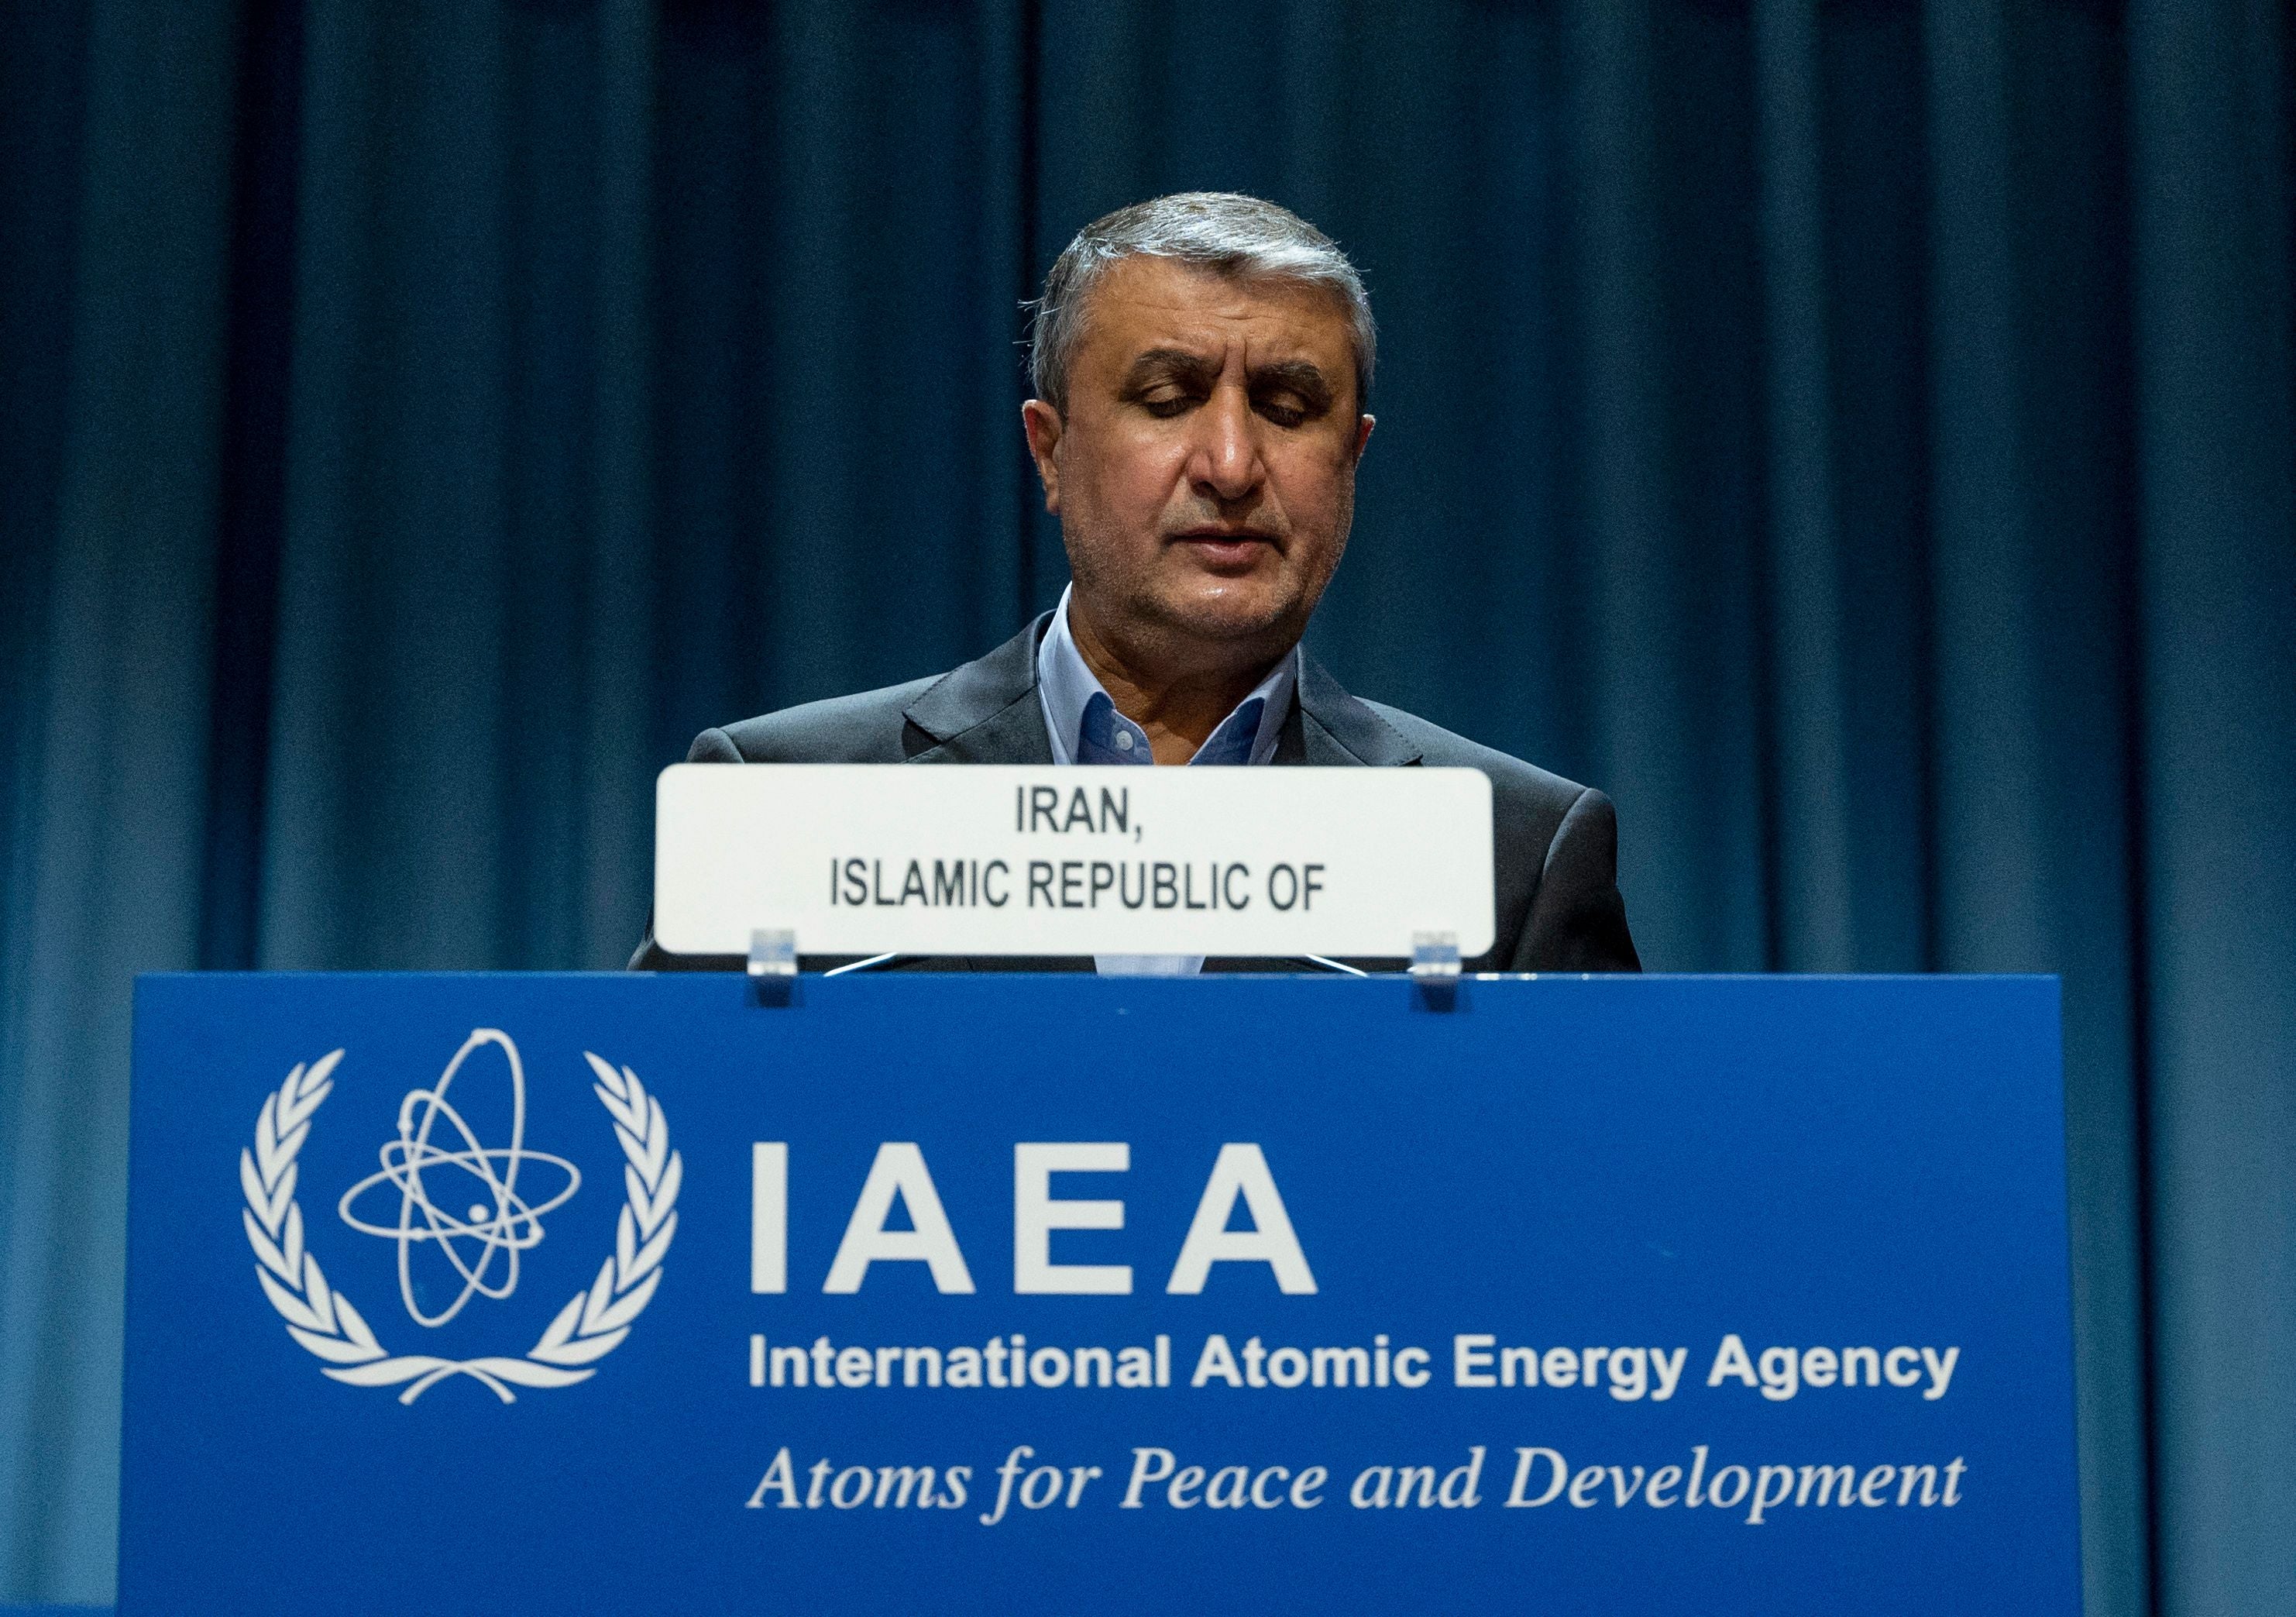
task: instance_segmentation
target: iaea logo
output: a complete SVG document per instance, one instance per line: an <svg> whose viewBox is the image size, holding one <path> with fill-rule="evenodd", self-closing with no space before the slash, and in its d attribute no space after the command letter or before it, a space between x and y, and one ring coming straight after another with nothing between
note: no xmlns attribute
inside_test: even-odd
<svg viewBox="0 0 2296 1617"><path fill-rule="evenodd" d="M526 1094L522 1063L514 1042L496 1030L477 1030L455 1055L434 1089L414 1088L401 1100L397 1137L380 1149L381 1170L353 1186L339 1202L339 1215L351 1228L396 1243L401 1296L410 1318L433 1328L452 1320L476 1294L502 1301L516 1291L521 1253L542 1242L542 1216L568 1202L580 1186L580 1171L564 1158L525 1148ZM505 1148L485 1148L447 1095L470 1055L488 1045L503 1051L510 1096L510 1143ZM453 1301L435 1314L423 1311L414 1275L417 1255L432 1244L463 1284ZM561 1176L555 1194L534 1203L519 1194L518 1180L529 1163ZM369 1223L355 1209L385 1186L399 1193L396 1226ZM484 1194L485 1199L470 1202L466 1219L434 1203L430 1189L439 1178L450 1206L463 1194Z"/></svg>
<svg viewBox="0 0 2296 1617"><path fill-rule="evenodd" d="M589 1378L592 1365L619 1346L652 1297L675 1230L683 1160L671 1149L660 1105L633 1072L584 1052L624 1155L627 1200L618 1219L616 1244L590 1288L570 1299L526 1354L460 1359L389 1352L348 1297L331 1287L306 1241L296 1191L298 1156L345 1051L337 1049L308 1066L299 1063L260 1110L252 1150L242 1149L240 1168L245 1229L258 1261L257 1277L295 1341L331 1366L324 1375L356 1386L406 1386L398 1401L408 1405L443 1378L469 1375L510 1403L512 1385L555 1389ZM564 1204L581 1186L580 1172L565 1159L526 1147L524 1069L513 1040L496 1029L472 1031L433 1088L410 1090L398 1108L398 1136L380 1149L381 1170L350 1188L338 1206L350 1227L398 1243L402 1298L410 1317L425 1327L446 1324L474 1297L508 1298L517 1288L521 1255L543 1240L542 1215ZM473 1051L495 1046L508 1064L512 1125L507 1146L483 1146L448 1095ZM437 1313L422 1309L414 1268L425 1260L442 1264L462 1282L455 1301ZM376 1223L359 1210L398 1192L394 1222ZM447 1211L468 1196L467 1217Z"/></svg>

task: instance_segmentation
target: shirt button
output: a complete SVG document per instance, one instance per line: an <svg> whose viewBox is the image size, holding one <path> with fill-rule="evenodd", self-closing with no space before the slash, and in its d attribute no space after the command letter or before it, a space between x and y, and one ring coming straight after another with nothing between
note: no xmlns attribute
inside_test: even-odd
<svg viewBox="0 0 2296 1617"><path fill-rule="evenodd" d="M1114 744L1120 751L1130 751L1135 744L1132 735L1128 731L1119 730L1114 738Z"/></svg>

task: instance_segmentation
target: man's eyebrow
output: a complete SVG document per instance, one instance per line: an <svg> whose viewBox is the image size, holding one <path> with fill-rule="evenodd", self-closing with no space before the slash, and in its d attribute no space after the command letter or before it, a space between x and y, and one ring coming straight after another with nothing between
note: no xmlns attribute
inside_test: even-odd
<svg viewBox="0 0 2296 1617"><path fill-rule="evenodd" d="M1135 358L1126 373L1125 384L1128 390L1142 386L1160 375L1174 375L1184 378L1199 378L1218 369L1214 363L1201 356L1174 349L1154 349L1144 351Z"/></svg>
<svg viewBox="0 0 2296 1617"><path fill-rule="evenodd" d="M1320 367L1307 360L1275 361L1252 369L1250 373L1250 384L1255 390L1268 387L1289 387L1315 406L1324 406L1332 402L1334 391L1332 382Z"/></svg>

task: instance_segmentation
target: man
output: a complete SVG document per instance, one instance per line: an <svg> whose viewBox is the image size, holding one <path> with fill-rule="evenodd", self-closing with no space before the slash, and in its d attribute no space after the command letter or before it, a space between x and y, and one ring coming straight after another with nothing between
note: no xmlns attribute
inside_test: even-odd
<svg viewBox="0 0 2296 1617"><path fill-rule="evenodd" d="M1341 556L1351 525L1355 472L1375 423L1366 412L1376 344L1361 278L1329 238L1280 206L1238 194L1186 193L1136 204L1086 226L1052 267L1035 324L1024 428L1051 512L1060 516L1074 581L1059 606L996 651L947 675L774 713L701 735L692 761L1193 765L1465 766L1493 781L1496 942L1467 970L1603 971L1639 969L1615 880L1615 818L1605 797L1400 711L1352 697L1299 645ZM1102 970L1267 969L1267 963L1157 958L1101 961ZM1087 960L903 960L905 966L1090 969ZM669 957L647 939L633 966L734 964Z"/></svg>

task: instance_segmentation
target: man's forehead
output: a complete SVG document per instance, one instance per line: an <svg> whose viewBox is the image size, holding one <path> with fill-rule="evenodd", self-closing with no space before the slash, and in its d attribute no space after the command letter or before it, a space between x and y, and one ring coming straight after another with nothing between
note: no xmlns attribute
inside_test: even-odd
<svg viewBox="0 0 2296 1617"><path fill-rule="evenodd" d="M1343 364L1353 337L1346 307L1335 292L1294 281L1228 275L1164 259L1139 256L1113 265L1092 293L1085 341L1101 337L1119 365L1147 349L1211 350L1241 340L1260 353L1294 355Z"/></svg>

